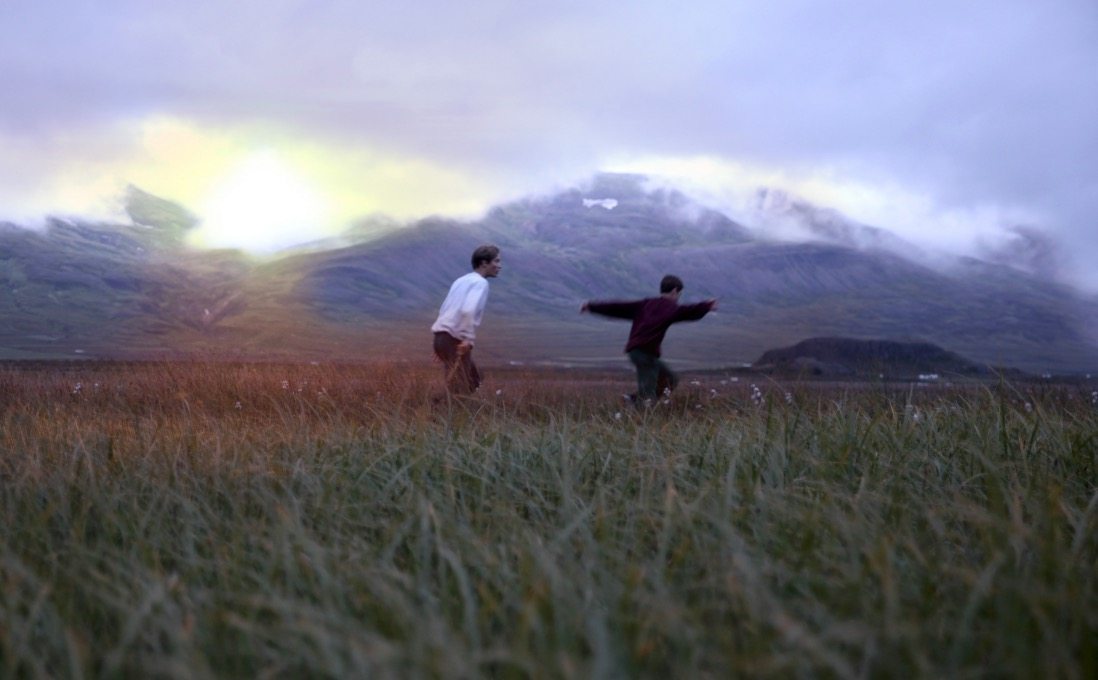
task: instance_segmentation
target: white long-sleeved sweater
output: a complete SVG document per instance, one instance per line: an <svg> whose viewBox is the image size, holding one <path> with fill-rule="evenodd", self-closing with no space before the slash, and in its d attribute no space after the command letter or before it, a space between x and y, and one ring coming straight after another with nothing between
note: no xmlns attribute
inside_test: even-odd
<svg viewBox="0 0 1098 680"><path fill-rule="evenodd" d="M489 292L489 282L485 277L474 271L456 279L453 283L440 309L438 317L430 329L434 332L446 332L458 339L473 344L476 328L480 325Z"/></svg>

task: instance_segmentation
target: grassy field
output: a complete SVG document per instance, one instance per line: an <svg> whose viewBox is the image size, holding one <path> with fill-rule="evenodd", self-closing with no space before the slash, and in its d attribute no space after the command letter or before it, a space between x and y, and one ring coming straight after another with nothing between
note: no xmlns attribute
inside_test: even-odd
<svg viewBox="0 0 1098 680"><path fill-rule="evenodd" d="M0 367L0 677L600 677L1098 677L1098 399L1093 386L1011 384L954 386L784 384L710 375L686 380L672 399L643 412L623 407L628 375L492 372L479 399L435 402L439 378L432 367L190 364L10 366Z"/></svg>

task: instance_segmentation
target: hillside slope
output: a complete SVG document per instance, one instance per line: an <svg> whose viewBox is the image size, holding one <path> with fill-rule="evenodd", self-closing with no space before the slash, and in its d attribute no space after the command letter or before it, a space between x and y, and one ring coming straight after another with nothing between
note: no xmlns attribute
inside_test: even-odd
<svg viewBox="0 0 1098 680"><path fill-rule="evenodd" d="M182 236L194 221L184 209L133 189L129 197L130 225L52 220L44 233L0 225L0 313L6 321L0 334L0 355L8 358L73 355L118 357L224 355L246 358L399 358L423 361L428 355L427 329L451 280L469 270L469 253L481 242L496 242L503 250L504 270L493 285L477 351L484 361L619 365L628 325L577 314L582 300L652 296L661 275L675 272L686 280L685 300L718 297L721 309L700 322L672 328L664 349L682 367L745 364L767 349L821 336L932 343L978 362L1036 371L1091 371L1098 368L1094 323L1098 300L1010 266L971 259L943 259L933 267L895 254L895 241L880 229L844 228L837 213L797 208L806 219L825 219L828 238L796 243L767 240L752 228L697 205L677 191L646 191L643 177L603 174L584 187L501 205L471 223L433 217L378 236L344 238L342 247L292 252L260 261L232 251L195 251L182 245Z"/></svg>

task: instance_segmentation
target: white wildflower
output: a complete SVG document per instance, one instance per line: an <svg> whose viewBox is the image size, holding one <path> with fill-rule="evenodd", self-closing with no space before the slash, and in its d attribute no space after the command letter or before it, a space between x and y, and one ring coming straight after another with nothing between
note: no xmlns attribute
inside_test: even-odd
<svg viewBox="0 0 1098 680"><path fill-rule="evenodd" d="M793 402L793 396L790 392L786 391L784 394L784 398L787 404L792 404Z"/></svg>
<svg viewBox="0 0 1098 680"><path fill-rule="evenodd" d="M1024 403L1024 408L1027 413L1032 412L1033 408L1032 404L1028 401Z"/></svg>
<svg viewBox="0 0 1098 680"><path fill-rule="evenodd" d="M500 396L502 393L502 389L497 389L495 393L496 396Z"/></svg>
<svg viewBox="0 0 1098 680"><path fill-rule="evenodd" d="M615 412L614 417L615 420L619 420L619 422L622 418L622 416L621 412Z"/></svg>
<svg viewBox="0 0 1098 680"><path fill-rule="evenodd" d="M753 403L757 406L762 406L765 401L765 399L761 391L755 384L751 384L751 399Z"/></svg>
<svg viewBox="0 0 1098 680"><path fill-rule="evenodd" d="M289 383L286 379L281 382L281 387L284 391L289 389Z"/></svg>
<svg viewBox="0 0 1098 680"><path fill-rule="evenodd" d="M83 386L81 382L76 382L73 387L72 394L78 395L82 392Z"/></svg>
<svg viewBox="0 0 1098 680"><path fill-rule="evenodd" d="M241 410L242 408L242 404L240 401L236 401L233 407L237 410Z"/></svg>
<svg viewBox="0 0 1098 680"><path fill-rule="evenodd" d="M700 381L696 380L691 380L689 384L693 386L699 386L701 385Z"/></svg>

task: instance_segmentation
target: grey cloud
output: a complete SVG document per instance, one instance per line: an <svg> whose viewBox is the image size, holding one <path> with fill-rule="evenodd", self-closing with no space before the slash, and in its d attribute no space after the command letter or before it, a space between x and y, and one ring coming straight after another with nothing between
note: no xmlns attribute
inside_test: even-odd
<svg viewBox="0 0 1098 680"><path fill-rule="evenodd" d="M222 124L259 119L313 134L422 156L502 175L594 169L600 159L619 153L682 155L702 154L773 165L827 168L861 180L902 184L932 196L946 208L993 204L1017 206L1048 216L1048 228L1073 244L1070 251L1098 256L1093 228L1098 174L1098 7L1092 0L928 2L813 2L803 0L769 3L560 2L384 3L291 1L52 3L15 1L0 5L0 18L10 31L0 46L0 72L12 97L0 114L0 132L49 138L55 131L154 110Z"/></svg>

